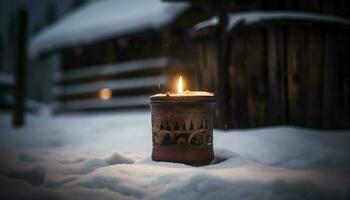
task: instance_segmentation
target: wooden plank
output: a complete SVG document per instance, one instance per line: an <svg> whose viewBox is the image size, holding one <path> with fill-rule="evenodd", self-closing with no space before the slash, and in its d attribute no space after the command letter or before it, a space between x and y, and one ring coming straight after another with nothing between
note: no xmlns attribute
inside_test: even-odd
<svg viewBox="0 0 350 200"><path fill-rule="evenodd" d="M324 81L323 98L324 96L323 105L323 123L325 128L336 128L348 126L347 121L347 113L350 112L344 109L347 107L347 85L346 83L348 79L345 76L346 69L349 68L348 61L342 61L342 57L348 60L349 45L342 49L343 46L348 35L342 37L342 31L335 31L327 30L325 34L324 43ZM349 3L345 3L341 0L323 0L323 12L346 17L349 16Z"/></svg>
<svg viewBox="0 0 350 200"><path fill-rule="evenodd" d="M162 76L157 76L147 77L123 79L118 80L100 81L95 82L91 83L84 83L72 85L68 85L63 87L55 87L54 90L54 94L58 96L61 95L66 95L81 94L99 91L102 88L108 88L112 90L120 90L140 88L151 86L165 85L165 84L169 83L169 77L165 75L160 75Z"/></svg>
<svg viewBox="0 0 350 200"><path fill-rule="evenodd" d="M337 15L337 12L338 14L340 8L339 7L339 3L338 5L339 1L337 0L323 0L322 5L323 3L323 12L329 14Z"/></svg>
<svg viewBox="0 0 350 200"><path fill-rule="evenodd" d="M228 21L228 12L227 7L221 7L218 17L219 19L218 30L216 35L217 69L217 73L216 96L216 116L221 119L216 124L218 128L222 128L226 129L231 127L231 114L229 111L229 89L228 66L228 61L227 54L228 56L227 47L228 47L227 43L227 39L228 35L227 36L226 28Z"/></svg>
<svg viewBox="0 0 350 200"><path fill-rule="evenodd" d="M94 109L94 110L110 108L115 108L132 107L147 106L148 104L149 99L149 95L137 95L139 96L119 97L115 97L108 100L93 99L85 100L78 100L56 103L56 109L65 110L63 111L84 110L90 110Z"/></svg>
<svg viewBox="0 0 350 200"><path fill-rule="evenodd" d="M206 61L206 70L208 70L201 73L207 73L208 78L207 82L209 82L207 87L207 91L211 91L212 92L217 93L218 75L217 59L218 59L215 45L213 41L211 41L208 45L206 49L206 57L205 55Z"/></svg>
<svg viewBox="0 0 350 200"><path fill-rule="evenodd" d="M265 49L265 33L262 29L250 28L245 37L245 49L245 59L244 61L246 69L247 75L246 83L247 83L247 99L249 122L249 127L257 127L262 126L266 124L267 102L267 77Z"/></svg>
<svg viewBox="0 0 350 200"><path fill-rule="evenodd" d="M280 10L284 8L285 7L284 4L286 4L282 1L284 0L265 0L264 3L264 10Z"/></svg>
<svg viewBox="0 0 350 200"><path fill-rule="evenodd" d="M159 89L160 90L158 86L144 86L144 87L129 89L131 88L115 90L111 90L113 97L131 96L140 95L148 95L150 96L154 94L159 93ZM84 99L95 99L99 98L99 96L100 90L96 91L82 94L76 94L60 96L57 96L57 100L62 102L65 101L75 100Z"/></svg>
<svg viewBox="0 0 350 200"><path fill-rule="evenodd" d="M91 77L111 75L112 74L116 74L135 73L142 70L151 69L162 69L170 65L171 59L167 57L158 57L154 58L128 61L110 64L97 65L93 66L87 66L83 68L76 69L64 71L55 74L56 81L70 81L74 80L87 78Z"/></svg>
<svg viewBox="0 0 350 200"><path fill-rule="evenodd" d="M342 43L341 47L342 57L342 64L343 84L343 100L344 104L343 111L344 111L343 116L344 121L343 124L343 128L349 129L350 127L350 61L349 57L350 47L350 40L348 36L349 34L350 36L350 31L346 31L342 33L342 37L344 40Z"/></svg>
<svg viewBox="0 0 350 200"><path fill-rule="evenodd" d="M305 58L305 67L303 76L301 82L305 97L301 97L305 102L302 108L304 112L303 120L303 124L309 127L321 127L322 123L321 118L322 120L322 58L323 54L322 49L322 30L319 30L317 27L310 23L305 23L306 27L304 28L305 32L305 44L304 48ZM322 5L319 0L310 0L306 1L298 1L298 9L304 11L309 12L313 12L317 13L322 11Z"/></svg>
<svg viewBox="0 0 350 200"><path fill-rule="evenodd" d="M197 88L194 89L199 90L202 88L204 88L203 85L202 73L201 72L204 66L205 62L204 63L205 57L204 48L205 48L204 44L202 42L198 42L197 47L197 66L195 67L196 71L196 78Z"/></svg>
<svg viewBox="0 0 350 200"><path fill-rule="evenodd" d="M217 59L215 55L216 55L216 49L213 43L209 40L204 44L200 45L202 46L201 51L202 53L201 58L200 73L200 90L210 91L216 93L217 79L218 74L217 69Z"/></svg>
<svg viewBox="0 0 350 200"><path fill-rule="evenodd" d="M289 0L284 0L284 8L288 10L297 10L297 1L291 0L293 1Z"/></svg>
<svg viewBox="0 0 350 200"><path fill-rule="evenodd" d="M230 102L229 100L231 115L231 120L232 128L248 128L249 126L248 110L247 101L247 85L246 81L247 79L245 49L246 37L245 39L244 34L232 33L232 40L228 43L231 44L231 53L229 69L229 80Z"/></svg>
<svg viewBox="0 0 350 200"><path fill-rule="evenodd" d="M17 50L16 71L15 96L13 111L13 127L19 127L25 125L25 112L26 90L26 72L27 58L26 54L27 44L27 34L28 16L27 12L24 8L19 10L18 14L19 20L19 32L17 44Z"/></svg>
<svg viewBox="0 0 350 200"><path fill-rule="evenodd" d="M308 1L303 0L299 0L298 2L297 0L297 6L299 10L306 12L318 12L322 10L322 3L321 5L320 0L306 0Z"/></svg>
<svg viewBox="0 0 350 200"><path fill-rule="evenodd" d="M268 79L267 81L268 87L267 124L270 125L274 125L286 123L285 97L286 95L286 77L285 54L284 34L282 28L268 28L267 33L267 61Z"/></svg>
<svg viewBox="0 0 350 200"><path fill-rule="evenodd" d="M307 70L305 84L306 82L307 97L305 107L306 114L305 117L305 124L310 127L315 127L319 128L322 127L322 102L323 70L323 35L322 31L312 28L306 30L307 43L306 54L306 66Z"/></svg>
<svg viewBox="0 0 350 200"><path fill-rule="evenodd" d="M339 0L339 11L338 11L340 16L342 16L346 18L350 18L350 1L348 0Z"/></svg>
<svg viewBox="0 0 350 200"><path fill-rule="evenodd" d="M287 107L287 116L288 124L293 124L291 125L297 124L296 121L297 116L298 118L297 111L297 91L298 93L297 86L296 74L297 72L297 58L296 54L297 48L295 42L295 36L297 33L295 29L289 29L287 35L287 56L286 54L287 62L287 97L286 101Z"/></svg>
<svg viewBox="0 0 350 200"><path fill-rule="evenodd" d="M324 128L337 128L341 123L343 116L343 100L342 89L343 83L341 79L342 75L341 53L341 49L339 47L343 41L338 33L334 31L326 31L325 35L324 48L324 78L323 101L323 120Z"/></svg>
<svg viewBox="0 0 350 200"><path fill-rule="evenodd" d="M213 39L214 38L206 38L208 39L204 42L198 44L198 50L199 54L198 61L198 74L200 75L197 75L199 85L198 90L209 91L213 92L216 94L218 93L217 89L218 79L218 69L217 54L217 50L216 45ZM220 108L218 104L216 104L216 108L215 109L216 111L214 121L214 126L220 128L224 128L224 126L221 121L222 119L222 115L218 112Z"/></svg>
<svg viewBox="0 0 350 200"><path fill-rule="evenodd" d="M305 125L305 104L307 96L305 85L306 75L305 77L307 65L306 64L305 46L306 40L305 35L305 31L299 28L289 28L287 36L287 57L288 89L288 97L287 101L288 105L288 120L290 124L295 125Z"/></svg>

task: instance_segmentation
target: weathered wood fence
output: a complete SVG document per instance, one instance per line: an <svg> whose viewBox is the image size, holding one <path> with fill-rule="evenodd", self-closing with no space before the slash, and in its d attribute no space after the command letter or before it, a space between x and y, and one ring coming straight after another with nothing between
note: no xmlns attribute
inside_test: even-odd
<svg viewBox="0 0 350 200"><path fill-rule="evenodd" d="M228 72L225 77L217 77L217 38L215 33L203 34L197 39L198 83L200 89L216 91L218 79L223 78L228 79L228 98L226 99L229 109L228 117L229 121L225 124L220 123L223 116L217 116L217 128L244 128L283 124L296 125L317 128L350 128L350 35L350 26L329 22L282 20L274 21L264 21L251 24L238 26L228 32L226 55ZM336 1L336 5L328 1L305 1L306 3L299 1L297 6L281 1L283 9L294 6L292 10L331 14L346 19L348 14L343 9L349 9L349 5L342 1ZM345 3L347 7L342 7L340 2ZM209 29L200 31L207 33Z"/></svg>

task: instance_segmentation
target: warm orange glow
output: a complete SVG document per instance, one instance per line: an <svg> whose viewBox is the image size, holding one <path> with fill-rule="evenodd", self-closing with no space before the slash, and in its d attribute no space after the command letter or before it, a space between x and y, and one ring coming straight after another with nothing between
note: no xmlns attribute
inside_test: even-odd
<svg viewBox="0 0 350 200"><path fill-rule="evenodd" d="M180 76L178 80L177 88L177 92L180 94L184 93L183 92L183 85L182 76Z"/></svg>
<svg viewBox="0 0 350 200"><path fill-rule="evenodd" d="M106 100L110 99L112 95L112 91L108 88L104 88L100 90L99 93L99 98L102 100Z"/></svg>

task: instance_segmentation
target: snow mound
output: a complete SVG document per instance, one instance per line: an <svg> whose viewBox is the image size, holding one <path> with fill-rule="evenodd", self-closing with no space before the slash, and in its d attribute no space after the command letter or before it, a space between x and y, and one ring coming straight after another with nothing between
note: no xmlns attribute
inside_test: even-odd
<svg viewBox="0 0 350 200"><path fill-rule="evenodd" d="M46 172L43 166L35 164L36 158L33 156L26 154L22 154L0 153L0 175L5 176L9 178L18 180L22 180L33 185L39 185L43 183L46 177Z"/></svg>
<svg viewBox="0 0 350 200"><path fill-rule="evenodd" d="M79 163L76 169L74 169L72 173L77 174L86 174L100 168L111 165L122 164L130 164L134 163L134 161L121 155L117 153L115 153L109 157L104 159L96 158L87 160L83 162Z"/></svg>
<svg viewBox="0 0 350 200"><path fill-rule="evenodd" d="M241 167L249 163L249 160L237 154L236 154L230 150L222 148L215 148L214 151L214 155L215 155L214 159L211 164L213 166L208 165L207 168L220 168L229 166L230 167Z"/></svg>
<svg viewBox="0 0 350 200"><path fill-rule="evenodd" d="M1 199L26 200L43 200L47 199L54 200L58 200L62 199L58 193L54 191L48 189L35 187L22 180L12 179L7 177L0 174L0 189L1 187L0 197Z"/></svg>
<svg viewBox="0 0 350 200"><path fill-rule="evenodd" d="M208 200L217 199L249 199L253 200L258 199L263 200L278 199L283 200L312 199L316 200L329 199L345 199L350 197L349 193L345 192L338 192L330 191L307 181L297 182L287 182L282 180L278 180L265 183L264 182L248 181L236 180L238 181L230 181L212 176L207 176L199 175L187 180L185 183L169 189L165 192L156 198L163 199L187 200L196 199Z"/></svg>
<svg viewBox="0 0 350 200"><path fill-rule="evenodd" d="M349 131L324 131L282 126L256 129L224 131L214 130L214 148L215 158L211 165L200 167L192 167L184 164L152 161L150 157L152 148L150 112L122 112L118 113L81 115L40 116L29 115L28 126L18 129L11 129L11 115L0 113L0 185L2 189L0 199L119 199L241 199L245 200L258 199L350 199L350 136Z"/></svg>
<svg viewBox="0 0 350 200"><path fill-rule="evenodd" d="M295 168L307 168L311 167L324 168L334 168L350 166L350 157L345 153L350 151L349 140L350 142L350 136L349 131L321 131L291 127L275 127L273 128L264 128L248 130L244 130L230 131L230 133L216 131L214 138L217 144L220 144L220 147L229 149L234 152L249 159L265 165Z"/></svg>

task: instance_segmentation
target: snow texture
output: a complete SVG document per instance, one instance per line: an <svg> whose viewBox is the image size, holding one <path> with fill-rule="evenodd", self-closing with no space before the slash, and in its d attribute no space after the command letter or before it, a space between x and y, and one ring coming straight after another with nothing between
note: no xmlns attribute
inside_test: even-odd
<svg viewBox="0 0 350 200"><path fill-rule="evenodd" d="M73 114L60 115L56 117L29 115L27 128L12 129L10 125L11 116L6 113L0 113L0 175L1 199L190 199L289 199L350 199L350 131L319 131L286 126L245 130L225 131L214 130L214 141L215 159L212 164L204 167L193 167L181 164L161 162L154 162L150 159L151 149L151 131L150 114L147 110L135 112L105 113L87 115Z"/></svg>
<svg viewBox="0 0 350 200"><path fill-rule="evenodd" d="M100 40L146 29L157 29L169 23L182 12L188 8L188 4L184 3L166 3L159 0L134 0L130 1L120 0L106 0L102 1L92 1L85 6L74 11L61 20L45 29L31 40L29 48L29 55L33 57L39 55L40 53L63 47L85 44L91 43Z"/></svg>
<svg viewBox="0 0 350 200"><path fill-rule="evenodd" d="M267 12L255 11L248 12L242 12L229 15L229 22L226 28L227 32L234 30L239 24L245 25L249 25L266 21L279 21L283 20L298 21L305 21L327 23L331 23L343 25L350 26L350 20L340 17L329 15L314 13L303 12L287 11L271 11ZM213 26L217 26L219 22L218 21L218 17L213 17L213 18L195 25L194 30L199 30L208 27Z"/></svg>

